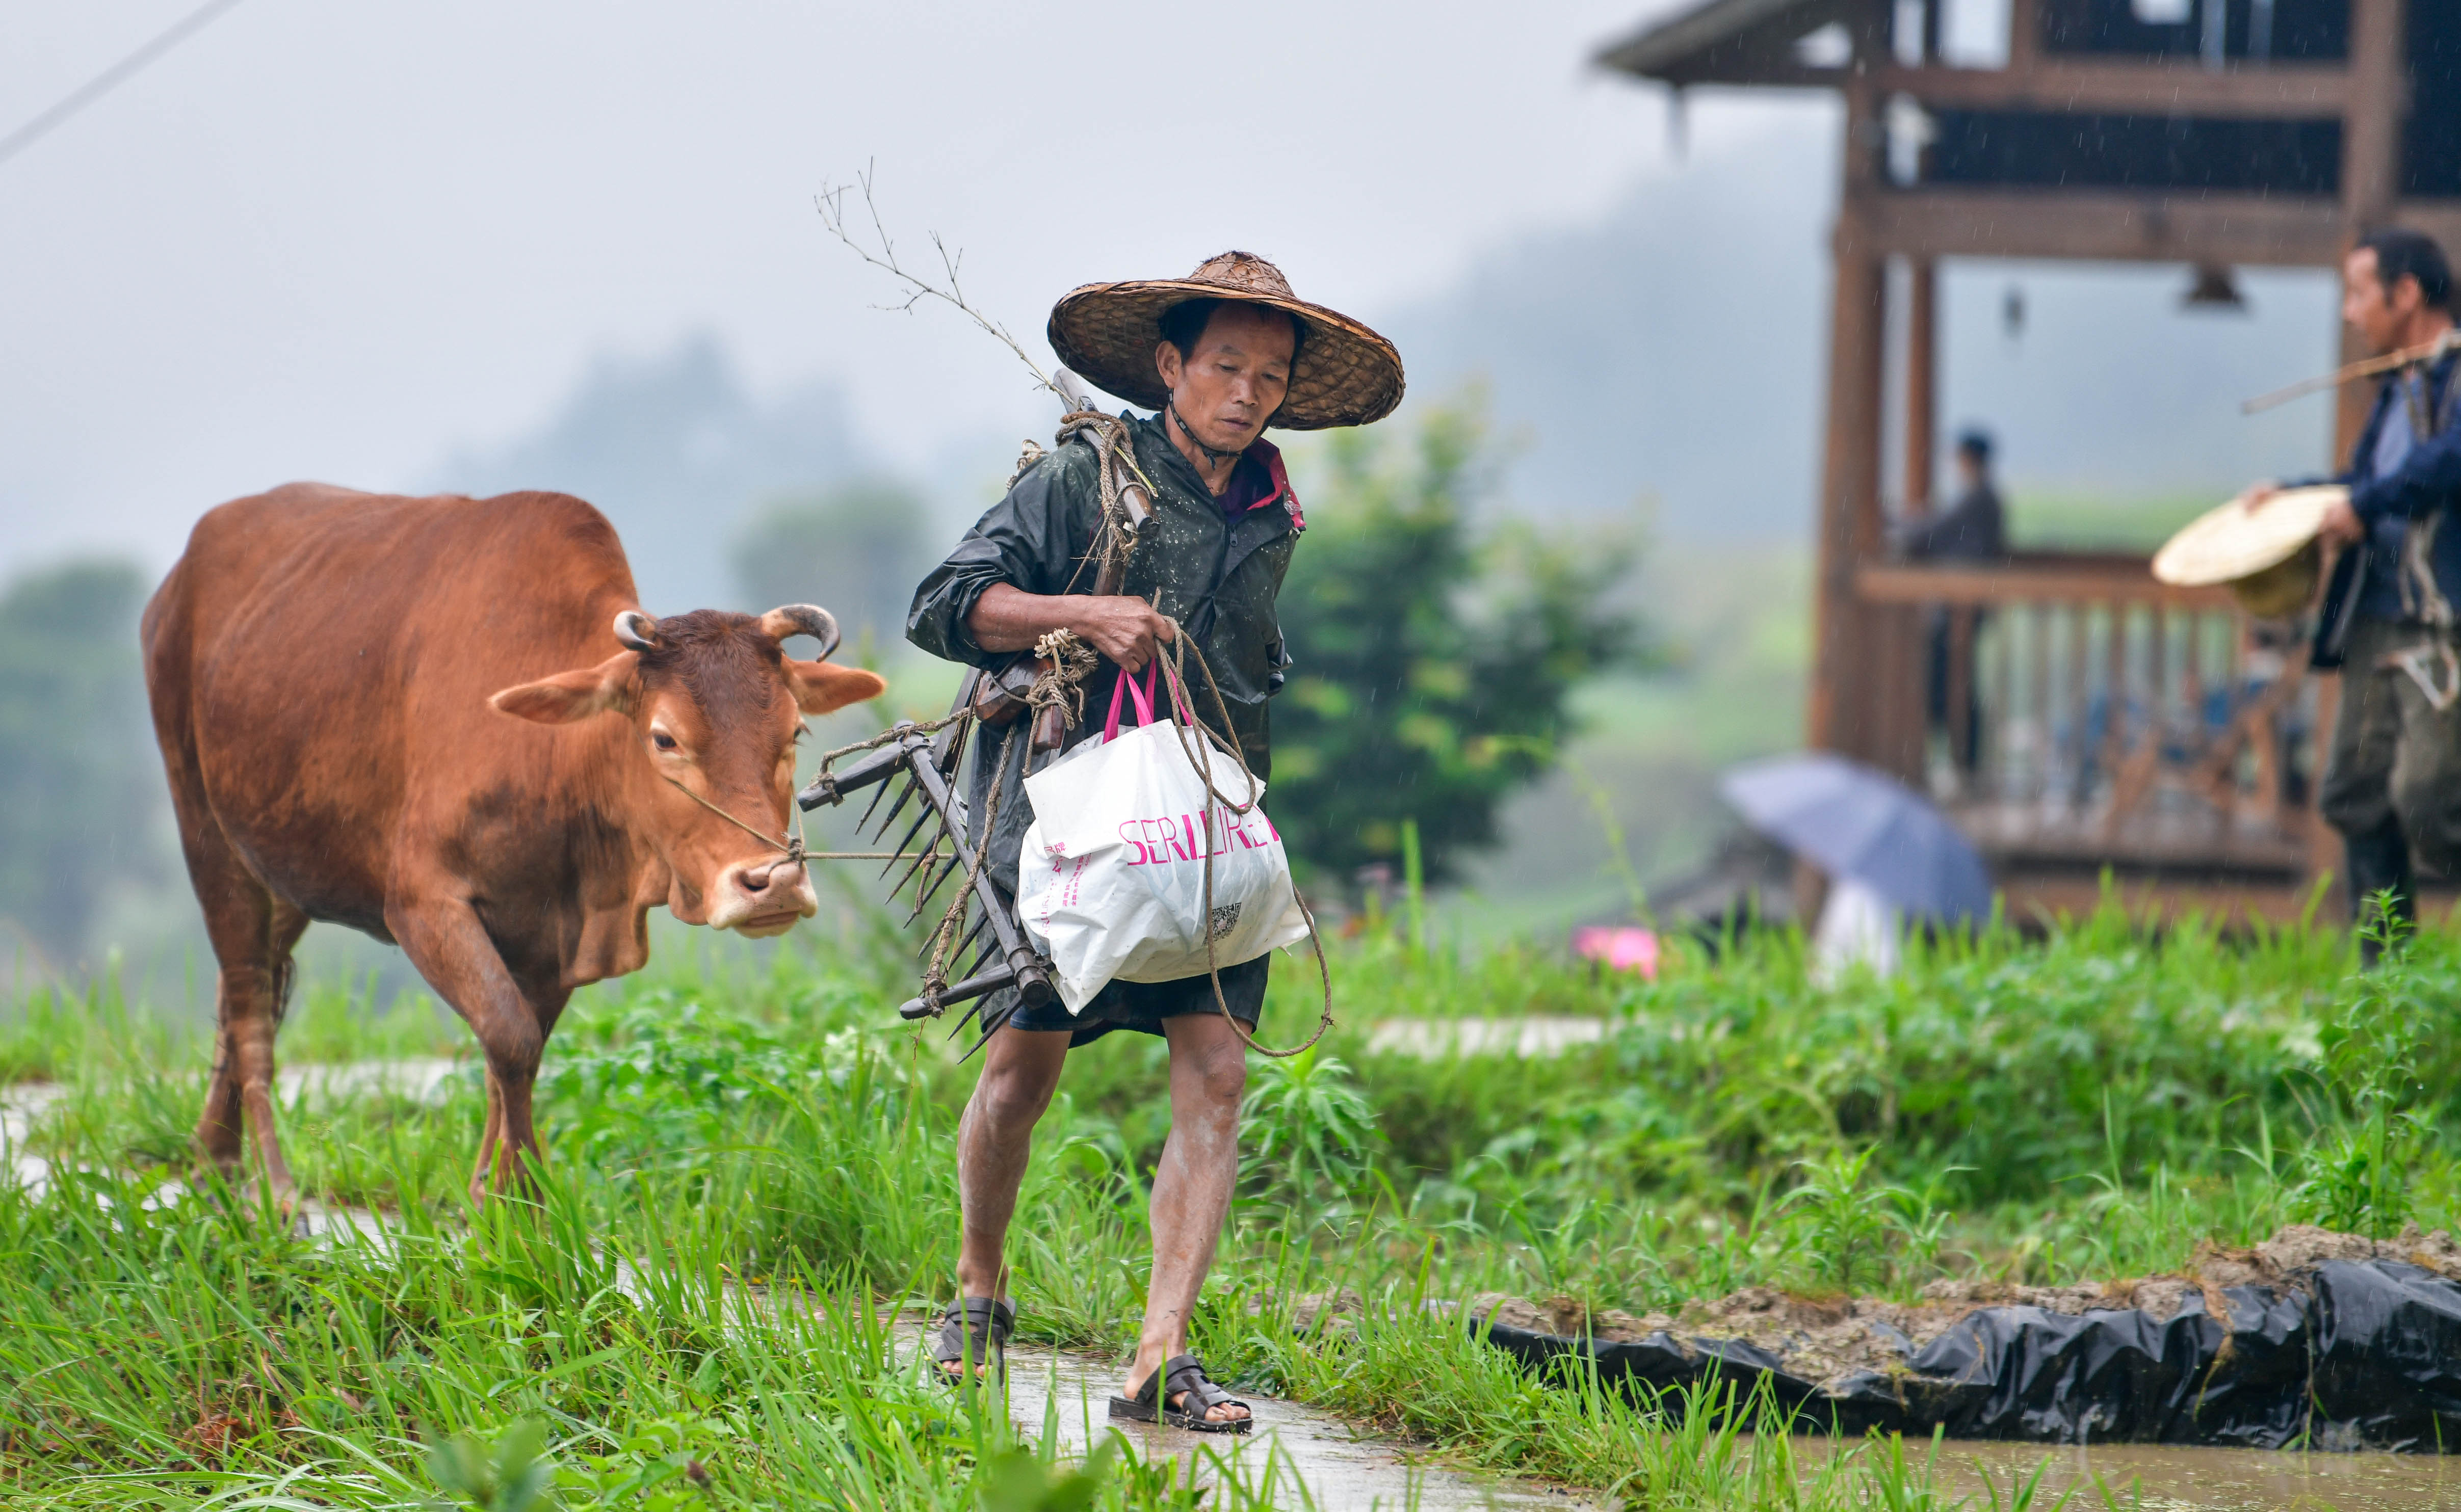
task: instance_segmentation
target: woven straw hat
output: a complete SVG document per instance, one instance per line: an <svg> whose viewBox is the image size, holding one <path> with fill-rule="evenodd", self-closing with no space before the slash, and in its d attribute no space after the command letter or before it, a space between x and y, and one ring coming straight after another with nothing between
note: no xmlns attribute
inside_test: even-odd
<svg viewBox="0 0 2461 1512"><path fill-rule="evenodd" d="M2346 500L2349 491L2342 485L2321 485L2282 491L2253 512L2234 500L2207 512L2175 534L2153 558L2151 570L2158 581L2182 586L2228 585L2243 608L2258 618L2287 617L2306 607L2322 570L2318 536L2326 511L2334 502Z"/></svg>
<svg viewBox="0 0 2461 1512"><path fill-rule="evenodd" d="M1404 382L1401 359L1391 343L1356 319L1296 298L1280 271L1264 259L1238 250L1210 258L1185 279L1105 283L1081 286L1058 301L1048 325L1048 339L1064 365L1096 386L1137 406L1159 411L1169 397L1154 366L1163 315L1169 308L1192 299L1218 298L1262 305L1287 312L1302 324L1305 331L1285 400L1268 425L1295 431L1368 424L1391 413L1402 396Z"/></svg>

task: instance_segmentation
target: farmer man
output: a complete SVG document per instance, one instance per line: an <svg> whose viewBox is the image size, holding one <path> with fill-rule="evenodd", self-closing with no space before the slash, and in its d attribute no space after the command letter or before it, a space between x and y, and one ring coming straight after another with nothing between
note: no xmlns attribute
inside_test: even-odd
<svg viewBox="0 0 2461 1512"><path fill-rule="evenodd" d="M2380 890L2392 889L2399 916L2414 919L2413 858L2438 878L2461 877L2461 662L2456 656L2454 605L2461 602L2461 526L2449 518L2461 492L2461 384L2454 383L2455 357L2449 349L2430 360L2404 366L2386 376L2343 479L2351 491L2323 520L2322 537L2345 546L2335 564L2316 630L2312 666L2345 671L2319 807L2344 838L2354 912ZM2364 237L2343 262L2345 321L2380 354L2432 342L2453 330L2451 271L2438 245L2416 231L2386 228ZM2261 485L2249 495L2254 508L2275 490Z"/></svg>
<svg viewBox="0 0 2461 1512"><path fill-rule="evenodd" d="M1362 324L1295 297L1279 271L1259 257L1230 251L1183 279L1087 285L1056 306L1047 335L1065 365L1095 386L1157 414L1122 415L1153 500L1119 595L1093 596L1091 553L1101 521L1099 453L1082 433L1023 469L1007 493L917 589L907 626L912 643L944 658L986 668L1056 629L1070 629L1105 660L1085 687L1085 708L1105 709L1120 671L1142 672L1179 633L1188 635L1217 681L1231 728L1216 731L1261 778L1270 763L1268 704L1292 661L1280 640L1273 604L1304 522L1276 448L1260 438L1267 425L1304 430L1372 423L1399 404L1404 380L1396 350ZM1221 1006L1209 975L1154 984L1113 982L1073 1017L1059 1001L1014 1012L989 1038L980 1077L960 1122L958 1161L963 1218L957 1300L940 1322L932 1352L952 1378L987 1368L1015 1324L1003 1255L1035 1126L1048 1105L1069 1051L1121 1028L1164 1036L1168 1046L1172 1125L1151 1188L1153 1255L1142 1337L1112 1415L1214 1432L1247 1432L1250 1411L1209 1380L1187 1345L1190 1315L1210 1265L1236 1178L1246 1049L1233 1017L1252 1029L1265 994L1269 956L1220 970ZM986 869L1012 898L1030 806L1019 780L1031 719L977 732L969 812L981 817L1000 785ZM1007 991L985 1002L987 1023L1016 1004ZM1100 729L1095 717L1068 732L1071 745Z"/></svg>

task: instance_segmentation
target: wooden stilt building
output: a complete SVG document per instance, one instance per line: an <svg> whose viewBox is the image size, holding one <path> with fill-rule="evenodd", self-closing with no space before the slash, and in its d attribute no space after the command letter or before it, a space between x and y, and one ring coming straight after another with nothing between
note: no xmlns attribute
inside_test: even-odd
<svg viewBox="0 0 2461 1512"><path fill-rule="evenodd" d="M2335 679L2310 676L2293 627L2247 623L2222 592L2157 586L2141 556L2018 552L1996 565L1895 563L1885 553L1884 446L1902 444L1902 498L1929 498L1936 447L1937 282L1942 258L2174 263L2218 282L2240 266L2335 268L2356 234L2387 222L2415 225L2461 253L2461 3L2426 0L2011 0L2004 65L1954 66L1941 56L1942 0L1705 0L1604 49L1601 65L1681 91L1712 86L1834 90L1845 112L1817 538L1817 649L1808 721L1810 743L1952 791L1950 810L1991 859L2014 911L2090 907L2108 872L2135 902L2231 915L2296 916L2341 855L2312 805ZM1926 635L1946 617L1952 710L1974 689L1982 709L1972 777L1955 781L1925 724ZM2335 455L2346 457L2371 395L2353 385L2340 400Z"/></svg>

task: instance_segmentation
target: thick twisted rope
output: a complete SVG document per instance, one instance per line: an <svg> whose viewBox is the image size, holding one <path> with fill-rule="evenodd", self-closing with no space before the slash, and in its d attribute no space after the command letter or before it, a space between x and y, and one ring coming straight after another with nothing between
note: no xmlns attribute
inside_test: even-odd
<svg viewBox="0 0 2461 1512"><path fill-rule="evenodd" d="M1098 582L1106 568L1116 564L1122 581L1136 541L1130 517L1121 496L1131 479L1143 489L1149 500L1157 495L1156 487L1136 461L1127 426L1115 417L1089 410L1073 412L1064 417L1055 441L1063 445L1072 435L1088 434L1100 459L1098 486L1102 523L1097 538L1062 592L1073 591L1087 564L1096 564Z"/></svg>
<svg viewBox="0 0 2461 1512"><path fill-rule="evenodd" d="M1184 752L1202 779L1209 799L1203 864L1203 921L1210 984L1219 1012L1248 1048L1270 1059L1293 1058L1314 1048L1333 1026L1334 1014L1329 970L1316 919L1294 883L1294 901L1300 909L1319 971L1322 1004L1318 1025L1307 1040L1288 1050L1276 1050L1260 1043L1230 1010L1221 986L1213 923L1214 841L1210 809L1214 806L1244 818L1261 803L1261 784L1246 764L1217 683L1202 652L1173 620L1172 655L1162 663L1172 695L1175 713L1184 710L1188 721L1170 720ZM1196 715L1184 674L1185 658L1192 653L1205 678L1227 738L1222 744L1248 783L1245 802L1234 802L1213 783L1211 757L1217 744Z"/></svg>

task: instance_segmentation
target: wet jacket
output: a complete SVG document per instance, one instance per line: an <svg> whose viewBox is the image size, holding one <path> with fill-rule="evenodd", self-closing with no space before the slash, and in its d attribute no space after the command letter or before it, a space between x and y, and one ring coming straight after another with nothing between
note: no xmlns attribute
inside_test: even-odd
<svg viewBox="0 0 2461 1512"><path fill-rule="evenodd" d="M1265 777L1270 768L1269 697L1280 688L1288 662L1274 604L1304 521L1277 450L1261 440L1250 449L1269 465L1273 491L1231 521L1157 423L1125 415L1138 462L1154 486L1152 515L1126 570L1122 592L1149 600L1179 624L1209 666L1230 716L1230 732L1251 769ZM936 656L979 667L995 666L1008 654L984 651L966 628L969 615L985 589L1000 582L1033 594L1090 593L1096 569L1088 558L1100 525L1099 458L1090 441L1077 437L1027 469L917 588L908 618L908 639ZM970 812L979 824L995 772L1007 773L989 864L1004 885L1015 891L1016 857L1032 812L1017 779L1029 722L1021 718L1002 730L978 731L969 793ZM1119 672L1106 659L1085 684L1085 716L1068 733L1068 746L1100 732ZM1187 665L1199 714L1210 728L1220 722L1192 657Z"/></svg>
<svg viewBox="0 0 2461 1512"><path fill-rule="evenodd" d="M2461 524L2448 519L2461 495L2461 423L2455 423L2461 390L2452 380L2461 356L2448 356L2428 369L2424 392L2430 433L2418 437L2401 466L2386 478L2375 477L2373 460L2380 432L2401 387L2389 379L2382 385L2356 445L2350 469L2337 479L2350 485L2350 507L2367 532L2360 543L2341 552L2327 588L2315 636L2311 664L2320 671L2342 667L2350 625L2357 613L2371 557L2380 551L2378 522L2388 517L2407 520L2406 543L2409 551L2419 554L2434 591L2446 604L2461 609ZM2422 601L2420 618L2429 617Z"/></svg>
<svg viewBox="0 0 2461 1512"><path fill-rule="evenodd" d="M1951 508L1938 516L1904 522L1893 533L1894 546L1907 559L1921 561L1999 561L2006 556L2003 503L1996 488L1987 480L1966 491Z"/></svg>

